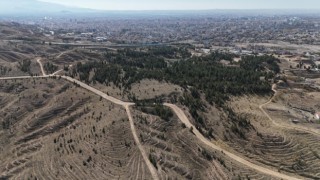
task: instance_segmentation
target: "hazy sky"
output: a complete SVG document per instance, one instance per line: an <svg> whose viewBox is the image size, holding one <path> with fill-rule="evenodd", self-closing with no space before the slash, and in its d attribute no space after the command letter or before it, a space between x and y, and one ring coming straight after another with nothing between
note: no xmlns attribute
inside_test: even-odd
<svg viewBox="0 0 320 180"><path fill-rule="evenodd" d="M197 9L320 9L320 0L40 0L42 1L53 2L70 6L82 7L94 9L117 10L166 10Z"/></svg>

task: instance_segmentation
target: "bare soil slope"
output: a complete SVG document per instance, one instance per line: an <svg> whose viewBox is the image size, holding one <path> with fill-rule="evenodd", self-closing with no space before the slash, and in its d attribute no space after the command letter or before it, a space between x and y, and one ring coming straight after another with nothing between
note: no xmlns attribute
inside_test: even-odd
<svg viewBox="0 0 320 180"><path fill-rule="evenodd" d="M30 179L34 178L43 179L150 179L150 174L134 142L126 113L124 108L113 104L94 95L63 80L51 79L29 79L24 81L16 80L11 81L9 80L0 82L0 102L1 108L0 147L0 177L14 179Z"/></svg>

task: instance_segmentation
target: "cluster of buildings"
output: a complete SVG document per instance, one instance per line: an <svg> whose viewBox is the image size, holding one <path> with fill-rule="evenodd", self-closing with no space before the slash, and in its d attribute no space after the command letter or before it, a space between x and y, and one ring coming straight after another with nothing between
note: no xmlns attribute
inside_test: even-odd
<svg viewBox="0 0 320 180"><path fill-rule="evenodd" d="M296 44L307 44L320 45L320 17L290 16L281 15L277 16L226 16L194 16L190 17L178 16L163 16L148 18L144 17L128 18L110 18L106 17L94 18L58 18L42 19L34 22L48 31L54 32L54 36L58 38L73 38L73 41L109 41L117 43L164 43L192 41L198 44L202 44L206 47L217 46L234 46L238 43L265 43L272 40L283 41ZM264 48L256 46L260 52Z"/></svg>

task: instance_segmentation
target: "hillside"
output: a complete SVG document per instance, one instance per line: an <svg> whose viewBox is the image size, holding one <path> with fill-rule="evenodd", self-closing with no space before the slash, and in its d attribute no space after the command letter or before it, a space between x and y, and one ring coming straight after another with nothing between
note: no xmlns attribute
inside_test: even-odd
<svg viewBox="0 0 320 180"><path fill-rule="evenodd" d="M143 162L132 136L127 118L124 109L87 92L63 80L51 79L31 79L26 81L22 80L7 81L0 86L1 93L1 116L3 120L1 128L0 150L1 158L0 174L2 178L22 179L35 178L40 179L46 177L55 179L66 178L70 179L81 178L115 178L126 179L130 178L149 179L150 175L146 166ZM158 162L157 168L161 179L168 177L205 179L213 176L218 179L238 175L245 176L250 175L265 177L246 168L234 164L220 152L212 151L202 144L195 146L196 140L189 131L181 125L175 116L170 122L155 116L147 115L138 110L134 109L133 114L141 139L148 154ZM215 164L209 164L214 158ZM231 166L236 169L231 171Z"/></svg>
<svg viewBox="0 0 320 180"><path fill-rule="evenodd" d="M290 70L288 61L269 55L252 55L240 56L230 53L217 51L197 57L189 53L194 47L184 44L161 46L122 48L112 49L75 47L64 45L55 45L26 40L20 41L1 41L0 63L0 179L111 179L315 179L319 178L320 161L318 121L312 118L317 109L319 96L317 87L318 79L309 85L293 74L294 70ZM28 28L10 24L5 25L14 35L28 33ZM310 76L312 72L298 71L300 76ZM294 124L294 119L300 119L299 123Z"/></svg>
<svg viewBox="0 0 320 180"><path fill-rule="evenodd" d="M1 146L0 154L1 158L0 173L2 177L6 177L18 179L24 179L35 178L42 179L43 177L56 179L65 178L71 179L76 178L82 178L103 177L107 179L119 178L126 179L130 177L138 177L142 179L149 179L150 175L146 170L145 164L140 161L141 157L137 148L133 140L126 114L124 109L87 92L71 84L61 80L47 79L38 79L25 81L7 81L5 84L1 83L1 117L3 117L0 142Z"/></svg>

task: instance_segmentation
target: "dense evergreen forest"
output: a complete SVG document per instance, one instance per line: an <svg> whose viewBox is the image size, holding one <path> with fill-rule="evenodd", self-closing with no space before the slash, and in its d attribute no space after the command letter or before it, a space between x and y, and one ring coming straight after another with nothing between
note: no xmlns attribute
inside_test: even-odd
<svg viewBox="0 0 320 180"><path fill-rule="evenodd" d="M161 47L163 48L154 48L143 51L137 51L129 49L120 50L116 53L109 53L105 54L105 61L96 61L84 63L78 63L71 76L79 76L80 79L88 83L92 82L95 83L97 82L108 85L111 81L117 86L126 89L130 89L132 84L140 81L146 78L169 82L179 85L184 88L190 90L193 98L199 98L200 94L204 94L208 103L222 105L224 101L228 99L229 95L238 95L250 93L263 94L270 92L270 84L265 80L273 78L274 74L279 72L279 68L277 64L277 59L271 56L250 56L242 57L243 61L237 64L233 62L235 66L225 66L218 61L223 60L232 61L234 55L215 52L205 57L192 57L182 48ZM91 71L95 72L93 77L88 78ZM172 61L168 58L180 58L180 60Z"/></svg>
<svg viewBox="0 0 320 180"><path fill-rule="evenodd" d="M202 97L210 104L226 109L228 108L224 104L231 95L234 96L246 94L258 94L262 95L271 93L271 86L268 80L272 79L280 70L278 64L280 61L272 56L244 56L239 63L233 61L235 55L231 54L215 52L207 56L199 57L191 57L186 48L163 47L154 48L139 50L126 49L111 53L105 53L105 61L93 61L85 63L78 63L75 69L71 72L71 76L77 76L83 81L87 83L100 83L108 85L112 82L123 90L130 90L132 84L140 81L144 79L155 79L160 81L164 81L179 85L185 89L184 94L180 97L171 97L171 101L175 102L179 102L189 108L191 114L199 126L205 127L205 119L198 113L205 111L205 103ZM171 115L164 111L160 110L161 109L152 110L153 114L165 117L166 120ZM248 124L243 118L239 117L238 125ZM223 60L230 61L230 65L223 65L220 61ZM89 76L91 72L95 72L93 76ZM233 114L229 108L229 114ZM206 129L207 133L211 130ZM149 109L142 109L146 111ZM206 135L210 136L210 133Z"/></svg>

